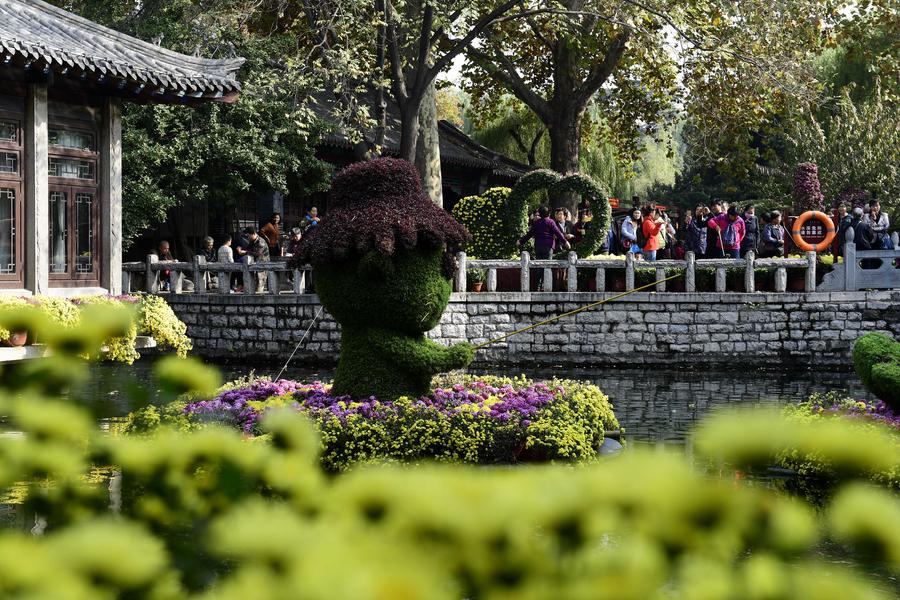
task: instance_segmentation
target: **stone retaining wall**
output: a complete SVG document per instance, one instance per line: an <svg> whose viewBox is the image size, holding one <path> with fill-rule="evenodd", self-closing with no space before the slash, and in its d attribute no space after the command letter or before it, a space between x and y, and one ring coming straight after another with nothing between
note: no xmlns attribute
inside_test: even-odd
<svg viewBox="0 0 900 600"><path fill-rule="evenodd" d="M480 363L527 365L617 365L694 364L704 366L765 367L803 367L848 366L853 341L864 332L881 331L900 337L900 291L790 294L687 293L638 293L511 338L478 352ZM288 358L321 307L316 296L254 296L182 295L167 297L175 312L188 324L188 333L194 341L195 353L205 357L257 360L262 357ZM432 339L447 344L467 340L476 344L612 295L578 293L471 293L454 295L440 325L428 334ZM324 310L295 356L295 362L335 362L339 351L340 329Z"/></svg>

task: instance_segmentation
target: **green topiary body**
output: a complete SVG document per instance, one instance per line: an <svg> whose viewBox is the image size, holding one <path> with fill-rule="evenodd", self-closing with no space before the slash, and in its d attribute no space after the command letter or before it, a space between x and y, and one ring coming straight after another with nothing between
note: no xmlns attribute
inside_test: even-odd
<svg viewBox="0 0 900 600"><path fill-rule="evenodd" d="M895 411L900 410L900 343L885 334L877 333L869 333L859 338L854 345L853 352L854 365L858 376L866 387Z"/></svg>
<svg viewBox="0 0 900 600"><path fill-rule="evenodd" d="M466 366L472 360L472 348L467 344L445 347L426 339L424 333L436 327L447 304L452 290L451 282L442 274L442 250L397 252L393 257L384 257L373 251L357 262L346 262L323 266L316 269L316 287L322 303L342 326L342 344L341 355L334 381L333 393L361 398L374 395L380 398L391 399L406 395L416 397L429 393L433 374Z"/></svg>
<svg viewBox="0 0 900 600"><path fill-rule="evenodd" d="M474 356L470 343L445 348L425 338L424 334L438 324L452 292L451 277L455 263L453 251L470 238L464 228L424 195L416 168L403 160L379 159L352 165L337 175L330 193L330 213L304 241L299 258L313 263L316 289L323 305L342 326L342 349L332 393L362 398L374 396L386 401L404 396L417 397L429 392L431 377L437 373L467 366Z"/></svg>

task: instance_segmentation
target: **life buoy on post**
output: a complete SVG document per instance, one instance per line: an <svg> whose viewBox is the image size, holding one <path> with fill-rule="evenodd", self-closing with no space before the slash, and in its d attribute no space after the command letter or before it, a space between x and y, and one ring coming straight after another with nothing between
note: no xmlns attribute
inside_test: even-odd
<svg viewBox="0 0 900 600"><path fill-rule="evenodd" d="M791 235L796 246L803 251L808 251L821 252L829 248L836 235L835 227L833 222L829 216L820 211L807 211L796 218L791 228ZM801 237L800 231L804 224L811 219L819 220L825 227L826 234L824 240L814 245L807 242Z"/></svg>

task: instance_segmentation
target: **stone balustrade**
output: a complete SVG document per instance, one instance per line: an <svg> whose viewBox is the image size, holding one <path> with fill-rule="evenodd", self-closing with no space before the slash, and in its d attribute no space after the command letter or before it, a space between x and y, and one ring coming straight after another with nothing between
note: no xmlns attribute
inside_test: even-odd
<svg viewBox="0 0 900 600"><path fill-rule="evenodd" d="M572 251L562 260L532 260L528 252L523 252L519 260L472 260L461 252L458 256L458 267L454 282L455 291L462 292L468 290L468 270L477 268L485 273L486 292L498 291L498 272L502 270L519 270L519 292L530 292L533 270L543 269L544 291L579 292L578 274L588 272L593 283L589 292L607 292L607 273L612 272L623 277L622 292L636 289L636 272L645 269L655 270L656 292L667 291L667 282L661 281L674 274L683 274L685 284L679 288L688 293L698 291L697 274L702 269L714 272L715 292L726 293L726 273L730 270L743 270L743 292L754 292L757 272L774 270L774 291L781 294L787 291L788 269L804 270L804 291L810 292L816 290L816 253L810 252L803 258L759 259L751 252L743 259L697 259L689 252L684 260L641 261L630 254L618 259L581 259ZM145 262L123 263L123 293L129 293L138 289L136 277L143 279L143 290L156 293L167 287L169 293L230 294L229 280L232 273L241 273L245 284L242 294L258 293L257 274L263 273L266 294L310 294L311 267L292 268L284 261L249 263L206 263L203 257L198 256L191 262L159 261L157 255L149 255ZM555 272L564 272L562 289L553 290ZM161 286L163 272L168 272L168 286ZM189 275L192 286L186 286L184 282Z"/></svg>

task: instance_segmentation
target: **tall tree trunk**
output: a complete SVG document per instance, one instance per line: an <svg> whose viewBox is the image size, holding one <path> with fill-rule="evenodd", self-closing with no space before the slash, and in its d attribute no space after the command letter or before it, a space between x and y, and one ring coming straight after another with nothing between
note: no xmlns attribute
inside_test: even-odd
<svg viewBox="0 0 900 600"><path fill-rule="evenodd" d="M416 157L416 165L419 171L425 191L431 200L438 206L443 206L442 197L441 162L438 122L435 99L435 86L433 82L426 91L421 104L418 117L419 127Z"/></svg>
<svg viewBox="0 0 900 600"><path fill-rule="evenodd" d="M553 114L552 122L547 123L551 146L550 168L563 176L580 172L581 117L583 111L575 111L575 115L570 111L560 111ZM566 193L550 200L560 207L568 207L573 215L577 214L577 206L580 200L578 194L572 193Z"/></svg>
<svg viewBox="0 0 900 600"><path fill-rule="evenodd" d="M409 101L401 110L401 133L399 157L411 163L415 163L419 129L419 120L418 116L420 105Z"/></svg>

